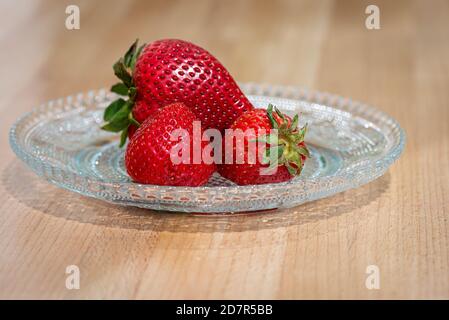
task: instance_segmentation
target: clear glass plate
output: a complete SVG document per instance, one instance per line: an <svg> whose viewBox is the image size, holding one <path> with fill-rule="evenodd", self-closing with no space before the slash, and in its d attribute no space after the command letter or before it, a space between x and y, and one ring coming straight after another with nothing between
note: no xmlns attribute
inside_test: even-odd
<svg viewBox="0 0 449 320"><path fill-rule="evenodd" d="M137 184L130 180L124 168L123 149L118 148L117 135L101 130L103 109L117 96L105 90L92 91L47 102L21 117L10 130L10 143L15 153L38 175L59 186L84 195L123 205L129 205L158 210L190 212L239 212L291 207L359 186L380 177L400 155L404 146L405 134L396 121L384 113L366 105L326 93L312 92L299 88L253 84L240 84L255 106L264 107L272 103L288 114L302 113L300 126L307 122L309 129L306 139L312 155L306 162L302 175L286 183L246 186L237 186L215 173L205 187L173 187Z"/></svg>

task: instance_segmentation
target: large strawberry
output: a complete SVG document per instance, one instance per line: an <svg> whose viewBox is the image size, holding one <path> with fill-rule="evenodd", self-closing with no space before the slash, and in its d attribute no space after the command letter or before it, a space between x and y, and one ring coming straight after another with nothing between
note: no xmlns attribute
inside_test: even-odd
<svg viewBox="0 0 449 320"><path fill-rule="evenodd" d="M301 173L305 160L309 156L309 152L304 142L306 127L298 128L298 114L292 119L275 108L270 104L267 109L255 109L247 112L240 116L231 126L237 140L242 139L244 143L240 144L236 141L232 141L233 149L224 151L230 152L232 162L225 160L226 154L224 153L223 164L218 166L219 172L222 176L240 185L275 183L288 181ZM252 158L249 154L249 150L255 150L255 154ZM255 148L251 149L249 143L255 143ZM240 156L241 163L236 162Z"/></svg>
<svg viewBox="0 0 449 320"><path fill-rule="evenodd" d="M182 103L169 104L158 111L154 115L143 122L134 135L127 147L125 155L125 164L128 173L134 181L146 184L181 186L199 186L205 184L213 173L215 168L215 164L205 164L202 159L197 163L194 162L193 123L196 118L195 114ZM179 129L183 129L186 134L175 140L172 134ZM172 158L172 152L175 152L178 157L184 161L178 161L178 165ZM206 143L206 141L199 145L201 154Z"/></svg>
<svg viewBox="0 0 449 320"><path fill-rule="evenodd" d="M213 128L222 130L230 126L239 116L253 107L229 73L217 59L205 50L198 46L186 41L170 39L156 41L139 47L137 41L132 45L125 55L114 66L115 75L123 81L113 86L110 90L122 95L128 95L128 100L119 99L111 104L105 111L104 120L108 123L102 128L109 131L118 132L122 131L122 145L125 141L129 130L134 131L133 126L137 126L153 114L160 108L173 102L182 102L194 112L201 122L204 129Z"/></svg>

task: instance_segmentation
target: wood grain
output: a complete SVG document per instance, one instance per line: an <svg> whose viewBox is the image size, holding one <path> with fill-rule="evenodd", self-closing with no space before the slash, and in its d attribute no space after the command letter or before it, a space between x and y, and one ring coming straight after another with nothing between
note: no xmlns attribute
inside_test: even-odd
<svg viewBox="0 0 449 320"><path fill-rule="evenodd" d="M0 110L0 298L179 298L246 298L250 299L273 298L368 298L449 298L449 47L449 1L374 1L381 9L381 30L365 29L365 7L372 2L354 1L99 1L1 1L0 11L4 13L0 30L1 87ZM394 116L406 130L408 139L404 155L383 177L358 189L291 209L252 215L206 217L151 212L147 210L117 207L59 189L37 178L12 153L8 144L8 130L16 118L36 105L49 99L108 85L114 81L110 65L136 37L147 41L167 37L187 39L206 47L218 57L238 80L298 85L335 93L370 103ZM81 8L81 30L65 30L65 6L76 3ZM66 265L78 265L81 272L81 289L66 290ZM372 264L379 266L381 278L379 291L365 288L366 267Z"/></svg>

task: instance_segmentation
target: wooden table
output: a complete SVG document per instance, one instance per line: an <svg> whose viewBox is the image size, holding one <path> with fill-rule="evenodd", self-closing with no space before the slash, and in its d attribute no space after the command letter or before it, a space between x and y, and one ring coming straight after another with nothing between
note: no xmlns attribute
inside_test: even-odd
<svg viewBox="0 0 449 320"><path fill-rule="evenodd" d="M0 298L287 298L449 298L449 1L266 1L74 1L12 1L0 4L2 19L0 31L1 90L0 105ZM57 188L39 179L14 156L8 145L8 131L14 120L32 107L49 99L108 85L114 81L110 66L136 37L147 41L168 37L188 39L205 47L216 55L238 80L298 85L351 97L374 105L395 117L407 132L408 139L404 154L383 177L358 189L291 209L246 216L193 216L182 214L166 214L111 205ZM65 7L70 4L78 4L81 14L81 30L67 30ZM370 3L380 7L380 30L367 30L365 8ZM66 289L67 265L77 265L80 271L80 290ZM365 284L369 264L379 266L380 289L368 290Z"/></svg>

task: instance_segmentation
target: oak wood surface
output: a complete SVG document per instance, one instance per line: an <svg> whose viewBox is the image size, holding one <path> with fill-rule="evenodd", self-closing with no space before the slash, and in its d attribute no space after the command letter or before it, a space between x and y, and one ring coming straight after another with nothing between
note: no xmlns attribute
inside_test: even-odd
<svg viewBox="0 0 449 320"><path fill-rule="evenodd" d="M22 1L1 1L0 65L0 298L179 298L248 298L332 298L449 298L449 1L443 1L205 1ZM204 46L221 60L237 80L296 85L339 94L369 103L394 116L407 132L407 142L404 154L383 177L363 187L287 210L248 215L210 217L160 213L140 209L118 207L62 190L39 179L14 156L8 145L8 130L17 117L46 100L109 85L114 81L110 65L136 37L147 41L169 37L187 39ZM65 29L65 7L76 3L81 9L81 30ZM368 4L378 4L381 15L381 30L365 29L365 9ZM67 290L65 285L67 265L78 265L81 273L80 290ZM380 290L368 290L365 285L367 265L378 265L380 272Z"/></svg>

